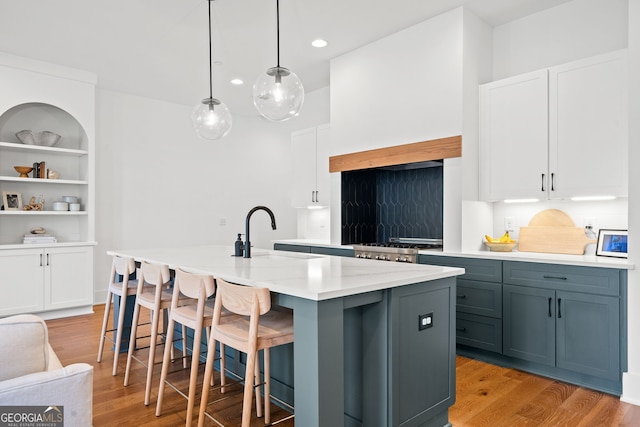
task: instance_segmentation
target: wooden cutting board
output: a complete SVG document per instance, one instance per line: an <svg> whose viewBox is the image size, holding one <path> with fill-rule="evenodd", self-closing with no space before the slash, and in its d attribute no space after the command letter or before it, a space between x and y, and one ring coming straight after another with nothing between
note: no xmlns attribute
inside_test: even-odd
<svg viewBox="0 0 640 427"><path fill-rule="evenodd" d="M587 244L596 243L596 240L587 238L583 228L576 227L572 219L565 212L555 209L551 209L542 211L534 216L527 227L521 227L519 234L518 250L524 252L535 252L550 253L583 255Z"/></svg>

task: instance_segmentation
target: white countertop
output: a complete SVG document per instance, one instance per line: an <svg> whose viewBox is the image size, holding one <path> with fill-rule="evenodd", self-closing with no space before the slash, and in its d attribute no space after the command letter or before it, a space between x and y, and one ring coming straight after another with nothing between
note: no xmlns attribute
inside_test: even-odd
<svg viewBox="0 0 640 427"><path fill-rule="evenodd" d="M633 269L636 267L625 258L604 257L592 255L574 255L545 253L523 252L516 251L508 252L477 251L457 252L429 251L420 251L421 254L440 256L446 256L468 258L475 258L527 262L568 265L621 269Z"/></svg>
<svg viewBox="0 0 640 427"><path fill-rule="evenodd" d="M274 292L317 301L346 296L460 275L464 273L464 269L447 267L398 263L388 263L371 260L291 252L264 250L252 248L252 258L233 257L234 247L220 246L194 246L196 247L111 250L106 254L132 257L139 261L143 260L151 262L167 264L171 268L182 267L185 271L209 274L232 282L251 286L266 287Z"/></svg>
<svg viewBox="0 0 640 427"><path fill-rule="evenodd" d="M446 252L438 250L421 250L420 253L426 255L489 259L540 263L594 267L622 269L635 269L635 265L631 263L625 258L604 257L592 255L573 255L542 253L511 251L513 252L496 252L477 250L479 251L450 251ZM336 248L353 248L348 245L331 244L330 242L305 239L291 239L287 240L277 240L273 242L286 244Z"/></svg>

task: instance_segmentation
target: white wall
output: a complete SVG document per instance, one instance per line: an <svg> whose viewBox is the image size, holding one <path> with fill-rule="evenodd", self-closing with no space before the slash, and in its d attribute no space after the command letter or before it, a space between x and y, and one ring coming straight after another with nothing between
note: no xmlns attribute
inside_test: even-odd
<svg viewBox="0 0 640 427"><path fill-rule="evenodd" d="M511 234L514 239L519 239L519 227L527 226L534 215L545 209L559 209L566 213L574 222L577 227L583 227L587 224L587 220L593 221L595 231L601 228L610 229L628 229L628 199L617 199L612 201L601 201L597 202L591 201L576 202L568 200L556 200L532 203L509 204L503 203L495 203L493 211L494 221L492 235L498 236L504 234L504 217L511 217L516 230ZM587 245L587 254L595 254L595 245ZM480 234L477 239L482 239Z"/></svg>
<svg viewBox="0 0 640 427"><path fill-rule="evenodd" d="M491 32L489 27L475 16L462 8L457 8L380 40L331 60L331 111L332 155L342 154L427 140L456 135L463 135L463 159L446 159L444 182L444 242L446 251L460 249L462 221L462 197L477 198L477 87L479 82L489 80L491 73ZM332 177L331 199L332 243L340 243L340 179Z"/></svg>
<svg viewBox="0 0 640 427"><path fill-rule="evenodd" d="M427 140L461 134L462 110L462 9L458 8L379 40L331 60L330 72L332 155L342 154Z"/></svg>
<svg viewBox="0 0 640 427"><path fill-rule="evenodd" d="M105 251L112 249L181 246L203 244L233 244L237 233L244 233L246 213L255 205L265 205L274 211L278 229L272 232L268 215L264 212L256 212L251 218L251 240L255 247L272 248L271 240L295 238L297 229L297 213L290 203L290 135L292 131L325 123L328 119L328 88L307 95L301 116L284 123L271 123L257 116L249 117L234 116L233 128L228 136L219 141L205 141L195 136L190 121L191 107L109 91L98 91L96 117L96 238L98 242L95 258L95 302L104 300L110 260Z"/></svg>
<svg viewBox="0 0 640 427"><path fill-rule="evenodd" d="M463 96L461 101L463 109L462 120L462 157L458 159L445 159L445 184L444 249L448 251L457 250L478 249L470 246L468 242L475 239L477 226L481 221L491 211L490 206L474 203L478 199L479 153L479 85L491 80L492 72L492 28L481 20L474 14L465 9L463 31Z"/></svg>
<svg viewBox="0 0 640 427"><path fill-rule="evenodd" d="M640 253L637 236L640 236L640 170L637 166L640 161L640 122L636 120L629 120L629 172L629 261L637 265L636 269L629 271L628 304L629 309L628 318L628 372L623 375L623 391L622 400L640 405L640 311L636 309L640 304L640 273L637 268L640 264ZM640 73L640 0L629 0L629 43L630 87L629 97L630 101L629 117L640 117L640 81L637 77Z"/></svg>
<svg viewBox="0 0 640 427"><path fill-rule="evenodd" d="M495 80L532 71L627 47L628 22L627 17L627 0L574 0L494 28L494 76Z"/></svg>

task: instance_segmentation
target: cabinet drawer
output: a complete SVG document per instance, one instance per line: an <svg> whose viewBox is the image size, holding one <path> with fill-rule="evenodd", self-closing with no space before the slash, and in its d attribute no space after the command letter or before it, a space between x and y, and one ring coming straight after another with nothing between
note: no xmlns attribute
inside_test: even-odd
<svg viewBox="0 0 640 427"><path fill-rule="evenodd" d="M462 279L457 279L457 304L456 308L457 312L461 312L498 318L502 318L502 284L496 283L473 281Z"/></svg>
<svg viewBox="0 0 640 427"><path fill-rule="evenodd" d="M419 254L419 263L433 265L438 265L463 268L465 269L465 274L457 277L464 279L498 283L502 282L502 261L496 260L490 260L470 258L429 255Z"/></svg>
<svg viewBox="0 0 640 427"><path fill-rule="evenodd" d="M504 261L503 266L503 273L504 283L578 292L618 296L620 287L620 270L603 268L531 263Z"/></svg>
<svg viewBox="0 0 640 427"><path fill-rule="evenodd" d="M456 317L456 343L498 353L502 353L502 320L494 318L464 313L458 313Z"/></svg>

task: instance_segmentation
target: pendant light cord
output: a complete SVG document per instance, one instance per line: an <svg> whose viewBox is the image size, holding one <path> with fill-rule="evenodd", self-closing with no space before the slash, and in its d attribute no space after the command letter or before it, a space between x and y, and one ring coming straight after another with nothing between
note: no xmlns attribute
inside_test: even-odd
<svg viewBox="0 0 640 427"><path fill-rule="evenodd" d="M279 0L276 0L277 14L277 67L280 68L280 50L279 41L280 37L279 22Z"/></svg>
<svg viewBox="0 0 640 427"><path fill-rule="evenodd" d="M208 0L209 18L209 63L210 79L209 84L210 82L210 99L213 99L212 90L213 73L212 64L212 33L211 26L212 28L211 7L211 2L214 0Z"/></svg>

